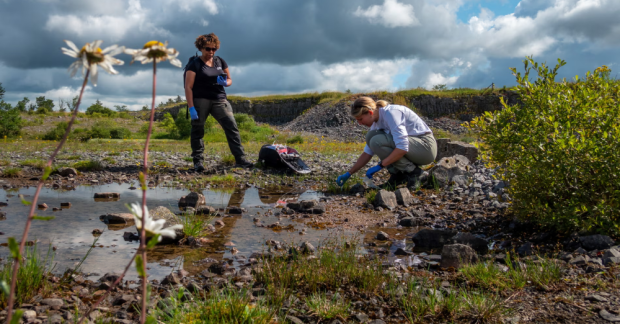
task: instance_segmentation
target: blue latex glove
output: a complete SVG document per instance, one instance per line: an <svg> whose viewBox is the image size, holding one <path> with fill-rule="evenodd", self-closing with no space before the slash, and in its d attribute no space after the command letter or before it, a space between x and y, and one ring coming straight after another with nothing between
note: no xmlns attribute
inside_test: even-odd
<svg viewBox="0 0 620 324"><path fill-rule="evenodd" d="M351 177L351 174L348 172L345 173L345 174L338 176L337 181L336 180L337 185L342 186L343 186L346 181Z"/></svg>
<svg viewBox="0 0 620 324"><path fill-rule="evenodd" d="M228 86L227 83L227 78L224 76L221 75L217 77L217 83L222 86L226 87Z"/></svg>
<svg viewBox="0 0 620 324"><path fill-rule="evenodd" d="M191 120L196 120L198 119L198 115L196 110L194 106L193 106L189 108L190 116Z"/></svg>
<svg viewBox="0 0 620 324"><path fill-rule="evenodd" d="M372 167L367 171L366 176L367 178L372 179L372 177L376 172L380 171L383 167L380 162L379 164L373 167Z"/></svg>

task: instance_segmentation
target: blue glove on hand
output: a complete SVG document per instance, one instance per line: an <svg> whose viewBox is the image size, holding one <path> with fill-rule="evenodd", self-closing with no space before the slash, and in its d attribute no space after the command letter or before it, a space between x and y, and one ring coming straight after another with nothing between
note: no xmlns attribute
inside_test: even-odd
<svg viewBox="0 0 620 324"><path fill-rule="evenodd" d="M351 177L351 174L348 172L345 173L345 174L338 176L337 181L336 180L337 185L342 186L343 186L346 181Z"/></svg>
<svg viewBox="0 0 620 324"><path fill-rule="evenodd" d="M217 83L222 86L226 87L228 86L227 83L227 77L221 75L217 77Z"/></svg>
<svg viewBox="0 0 620 324"><path fill-rule="evenodd" d="M193 106L189 108L190 116L191 120L196 120L198 119L198 115L196 110L194 106Z"/></svg>
<svg viewBox="0 0 620 324"><path fill-rule="evenodd" d="M367 178L372 179L372 177L376 172L380 171L383 167L380 162L379 164L373 167L372 167L367 171L366 176Z"/></svg>

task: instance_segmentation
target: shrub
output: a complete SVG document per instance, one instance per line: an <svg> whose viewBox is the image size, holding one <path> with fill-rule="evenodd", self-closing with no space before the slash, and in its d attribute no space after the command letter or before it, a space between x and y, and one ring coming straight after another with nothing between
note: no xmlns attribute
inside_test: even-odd
<svg viewBox="0 0 620 324"><path fill-rule="evenodd" d="M80 171L100 171L104 170L104 166L103 165L100 161L96 160L89 160L85 161L81 161L77 162L72 166L76 169Z"/></svg>
<svg viewBox="0 0 620 324"><path fill-rule="evenodd" d="M131 138L131 132L129 129L121 127L117 127L110 130L110 137L114 139L126 139Z"/></svg>
<svg viewBox="0 0 620 324"><path fill-rule="evenodd" d="M7 137L15 136L19 135L22 127L22 120L19 113L17 109L4 110L0 109L0 137L8 136Z"/></svg>
<svg viewBox="0 0 620 324"><path fill-rule="evenodd" d="M251 115L239 113L238 114L234 114L234 117L239 130L249 130L253 127L257 125L256 124L254 120Z"/></svg>
<svg viewBox="0 0 620 324"><path fill-rule="evenodd" d="M110 120L104 120L96 122L93 126L92 126L90 131L89 132L90 138L111 138L111 131L117 127L114 126L116 126L114 122Z"/></svg>
<svg viewBox="0 0 620 324"><path fill-rule="evenodd" d="M64 135L68 126L67 122L63 121L58 123L55 128L52 129L43 135L42 139L45 140L59 141Z"/></svg>
<svg viewBox="0 0 620 324"><path fill-rule="evenodd" d="M503 110L492 113L488 112L470 123L470 127L478 132L483 142L481 146L483 158L498 166L500 176L509 183L509 192L514 200L513 211L523 219L550 226L562 231L572 231L576 229L614 233L620 233L620 130L620 106L618 95L620 91L620 82L609 79L601 68L573 82L555 80L559 68L566 64L562 60L552 69L544 64L538 64L528 57L525 61L525 75L519 73L513 68L518 84L517 90L521 97L522 105L508 106L503 102ZM527 80L532 69L538 74L538 79L533 83Z"/></svg>
<svg viewBox="0 0 620 324"><path fill-rule="evenodd" d="M119 114L117 112L109 108L103 106L101 102L98 99L95 103L87 108L86 113L87 115L91 115L93 117L106 116L111 117L115 117Z"/></svg>
<svg viewBox="0 0 620 324"><path fill-rule="evenodd" d="M191 123L190 119L186 118L185 110L180 110L180 111L175 121L175 125L177 130L177 135L179 139L183 139L189 137L191 133Z"/></svg>
<svg viewBox="0 0 620 324"><path fill-rule="evenodd" d="M304 142L303 138L299 135L297 135L293 137L286 140L286 143L289 144L303 144Z"/></svg>
<svg viewBox="0 0 620 324"><path fill-rule="evenodd" d="M205 131L208 131L213 129L216 124L218 124L216 120L215 120L213 116L208 116L208 117L205 122Z"/></svg>
<svg viewBox="0 0 620 324"><path fill-rule="evenodd" d="M4 170L2 174L3 176L4 177L10 178L15 177L19 177L21 174L22 169L17 167L10 167L5 169Z"/></svg>

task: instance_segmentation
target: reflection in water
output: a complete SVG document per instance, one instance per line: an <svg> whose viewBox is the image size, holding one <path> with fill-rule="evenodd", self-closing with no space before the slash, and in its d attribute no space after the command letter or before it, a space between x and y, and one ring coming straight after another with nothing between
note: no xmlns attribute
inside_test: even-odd
<svg viewBox="0 0 620 324"><path fill-rule="evenodd" d="M44 188L38 202L47 204L50 208L36 212L40 216L56 216L54 220L46 222L36 220L32 225L28 240L37 240L44 245L51 244L56 248L56 271L72 268L83 258L95 238L92 233L95 228L103 230L95 247L82 266L84 272L102 275L107 272L121 271L138 247L137 241L125 241L124 236L137 231L134 225L106 225L99 221L99 215L111 213L128 213L127 204L141 201L141 190L129 190L129 184L108 184L99 186L81 186L69 191ZM242 215L228 215L219 219L225 224L207 238L213 241L200 248L173 245L158 246L149 252L149 274L151 279L160 279L171 271L171 267L181 267L193 273L203 271L198 261L208 258L219 260L232 258L231 247L225 247L226 243L232 242L238 251L237 257L242 256L248 257L254 252L263 250L265 241L271 239L289 243L307 240L315 244L329 235L326 231L319 231L306 228L306 235L302 237L297 233L305 226L303 222L272 216L277 201L285 199L318 199L320 193L287 187L283 189L237 189L227 192L203 190L208 205L220 210L230 207L242 207L248 211ZM32 196L35 190L34 186L9 193L0 189L0 201L7 201L9 205L0 209L7 214L6 219L0 223L0 244L7 242L8 237L21 237L29 207L21 204L17 194ZM188 194L188 190L178 190L170 188L156 187L149 188L147 204L150 209L163 205L174 212L179 212L177 204L180 197ZM297 231L277 233L267 228L255 227L253 220L256 216L266 225L278 222L283 226L293 226ZM93 198L95 192L119 192L121 198L113 201L103 201ZM58 207L67 202L71 202L71 208L64 208L59 211L52 211L52 207ZM9 249L0 246L0 258L6 258ZM134 279L138 276L132 266L127 279Z"/></svg>

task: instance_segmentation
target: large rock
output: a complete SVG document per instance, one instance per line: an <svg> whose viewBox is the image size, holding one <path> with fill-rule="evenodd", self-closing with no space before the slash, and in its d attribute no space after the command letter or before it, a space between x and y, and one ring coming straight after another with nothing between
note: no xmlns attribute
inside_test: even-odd
<svg viewBox="0 0 620 324"><path fill-rule="evenodd" d="M291 202L287 203L286 207L297 212L303 213L314 214L323 214L325 211L325 205L315 200L305 200L300 202Z"/></svg>
<svg viewBox="0 0 620 324"><path fill-rule="evenodd" d="M449 243L449 240L457 234L457 232L452 230L443 230L427 229L423 229L413 235L412 239L416 248L433 249L438 248L442 248L444 245Z"/></svg>
<svg viewBox="0 0 620 324"><path fill-rule="evenodd" d="M64 167L59 169L59 174L64 177L72 177L77 176L78 173L76 169L74 168Z"/></svg>
<svg viewBox="0 0 620 324"><path fill-rule="evenodd" d="M159 206L149 211L152 219L155 220L163 219L167 222L164 223L164 229L175 225L183 225L183 221L176 215L165 206ZM175 243L184 237L183 229L175 229L176 238L172 239L168 237L163 237L160 244L166 244Z"/></svg>
<svg viewBox="0 0 620 324"><path fill-rule="evenodd" d="M468 183L471 177L470 172L470 161L467 157L460 155L454 155L456 156L446 157L437 160L437 165L430 170L430 175L427 181L427 187L434 187L433 179L441 189L442 188L452 183L456 183L457 185L462 186Z"/></svg>
<svg viewBox="0 0 620 324"><path fill-rule="evenodd" d="M450 239L450 243L461 244L466 245L472 247L477 253L485 255L488 251L488 242L481 238L475 236L470 233L463 233L458 233Z"/></svg>
<svg viewBox="0 0 620 324"><path fill-rule="evenodd" d="M407 188L399 188L394 192L396 196L397 203L404 206L408 206L414 203L414 199L410 192Z"/></svg>
<svg viewBox="0 0 620 324"><path fill-rule="evenodd" d="M397 205L397 201L395 193L383 189L378 191L375 197L374 201L374 205L378 207L382 207L386 208L391 209L395 208Z"/></svg>
<svg viewBox="0 0 620 324"><path fill-rule="evenodd" d="M453 244L449 245L444 245L441 256L441 262L440 266L443 268L447 268L452 267L457 269L466 264L470 264L476 262L478 258L475 250L470 247L466 245L460 244Z"/></svg>
<svg viewBox="0 0 620 324"><path fill-rule="evenodd" d="M94 195L94 198L99 199L120 199L120 193L112 192L103 192L99 193L95 193Z"/></svg>
<svg viewBox="0 0 620 324"><path fill-rule="evenodd" d="M424 222L422 219L414 217L407 217L403 218L399 221L399 225L405 227L410 227L421 226Z"/></svg>
<svg viewBox="0 0 620 324"><path fill-rule="evenodd" d="M452 141L449 139L446 138L442 139L437 139L437 152L436 161L438 161L445 157L453 156L458 154L464 156L472 163L476 161L478 156L478 149L473 145L462 142L456 141Z"/></svg>
<svg viewBox="0 0 620 324"><path fill-rule="evenodd" d="M106 214L99 217L101 221L107 224L118 224L129 225L134 224L134 215L130 213L113 213L109 214Z"/></svg>
<svg viewBox="0 0 620 324"><path fill-rule="evenodd" d="M178 207L180 208L184 208L191 207L196 209L200 206L205 205L205 199L204 195L195 192L191 192L190 194L181 197L178 203Z"/></svg>
<svg viewBox="0 0 620 324"><path fill-rule="evenodd" d="M597 234L598 235L583 236L578 238L581 244L584 249L589 251L594 250L601 250L608 249L614 245L614 240L608 236Z"/></svg>
<svg viewBox="0 0 620 324"><path fill-rule="evenodd" d="M217 213L217 211L214 207L206 205L202 206L199 206L196 210L196 215L213 215Z"/></svg>

